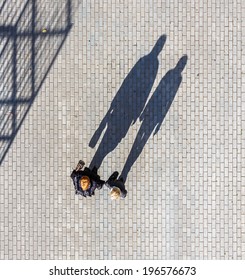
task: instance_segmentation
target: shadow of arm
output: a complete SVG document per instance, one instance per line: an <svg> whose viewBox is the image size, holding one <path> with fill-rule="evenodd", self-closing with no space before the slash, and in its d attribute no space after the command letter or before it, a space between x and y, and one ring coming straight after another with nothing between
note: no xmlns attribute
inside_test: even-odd
<svg viewBox="0 0 245 280"><path fill-rule="evenodd" d="M89 147L94 148L97 143L99 139L101 134L105 128L108 120L108 115L110 114L110 110L105 116L101 122L99 126L93 135L89 143Z"/></svg>

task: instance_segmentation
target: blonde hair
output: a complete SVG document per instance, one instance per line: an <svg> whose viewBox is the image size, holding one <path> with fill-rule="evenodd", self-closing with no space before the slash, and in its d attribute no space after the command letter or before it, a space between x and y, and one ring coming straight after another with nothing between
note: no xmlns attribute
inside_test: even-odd
<svg viewBox="0 0 245 280"><path fill-rule="evenodd" d="M116 200L120 198L121 191L120 190L118 187L113 187L110 193L111 197L112 200Z"/></svg>
<svg viewBox="0 0 245 280"><path fill-rule="evenodd" d="M83 176L80 180L80 185L83 191L89 190L88 189L90 186L90 180L88 176Z"/></svg>

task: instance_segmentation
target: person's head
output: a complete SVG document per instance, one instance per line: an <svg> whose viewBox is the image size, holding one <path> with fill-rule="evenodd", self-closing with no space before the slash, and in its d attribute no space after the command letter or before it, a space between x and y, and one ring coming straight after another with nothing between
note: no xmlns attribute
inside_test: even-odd
<svg viewBox="0 0 245 280"><path fill-rule="evenodd" d="M110 193L110 194L112 200L116 200L120 198L121 191L120 190L118 187L113 187Z"/></svg>
<svg viewBox="0 0 245 280"><path fill-rule="evenodd" d="M90 180L88 176L83 176L80 180L80 185L83 191L85 191L89 189L90 185Z"/></svg>

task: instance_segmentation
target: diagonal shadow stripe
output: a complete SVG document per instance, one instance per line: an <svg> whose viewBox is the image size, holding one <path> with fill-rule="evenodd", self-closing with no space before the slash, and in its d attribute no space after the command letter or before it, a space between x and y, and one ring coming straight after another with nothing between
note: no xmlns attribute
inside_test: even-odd
<svg viewBox="0 0 245 280"><path fill-rule="evenodd" d="M29 0L22 4L20 11L16 11L16 5L5 2L0 6L0 14L6 15L15 9L14 16L10 20L6 17L2 16L0 22L0 165L1 165L12 143L31 107L37 95L61 49L72 27L72 0L63 0L53 3L47 7L42 5L36 0Z"/></svg>
<svg viewBox="0 0 245 280"><path fill-rule="evenodd" d="M182 81L182 73L187 63L187 55L183 55L179 60L175 67L167 72L165 76L161 80L159 84L149 100L146 106L140 116L141 125L137 134L134 142L126 162L121 173L121 177L126 180L129 172L143 150L147 142L152 134L155 135L159 132L161 126L165 118L178 91L180 85Z"/></svg>
<svg viewBox="0 0 245 280"><path fill-rule="evenodd" d="M159 68L159 59L158 57L163 49L166 41L166 35L162 35L158 39L150 52L139 59L125 78L111 103L108 111L102 120L99 126L92 137L89 143L90 147L94 148L104 130L105 132L90 164L90 168L96 167L99 168L107 155L114 150L121 141L127 134L130 126L134 124L140 115L144 107L153 85Z"/></svg>

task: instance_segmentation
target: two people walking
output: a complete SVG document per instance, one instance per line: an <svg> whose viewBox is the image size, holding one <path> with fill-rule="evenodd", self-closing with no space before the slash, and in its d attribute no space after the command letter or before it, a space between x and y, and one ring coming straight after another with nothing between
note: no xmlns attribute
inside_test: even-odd
<svg viewBox="0 0 245 280"><path fill-rule="evenodd" d="M98 174L98 170L95 166L91 169L87 167L84 168L85 164L84 161L80 160L75 168L72 172L70 176L72 178L75 190L75 194L81 195L81 196L85 197L89 196L90 197L94 195L96 189L101 190L105 185L110 191L111 200L115 200L120 198L125 198L127 194L127 190L125 189L124 180L122 177L117 178L119 174L116 170L106 181L102 180Z"/></svg>

